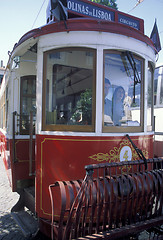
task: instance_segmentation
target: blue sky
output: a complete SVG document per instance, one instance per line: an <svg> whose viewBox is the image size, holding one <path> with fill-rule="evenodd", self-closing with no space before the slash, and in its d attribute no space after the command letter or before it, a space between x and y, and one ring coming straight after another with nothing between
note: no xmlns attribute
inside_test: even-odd
<svg viewBox="0 0 163 240"><path fill-rule="evenodd" d="M1 45L0 52L0 60L3 60L5 66L8 60L8 51L12 51L14 45L21 37L24 34L30 30L41 26L46 24L46 10L49 0L30 0L26 1L22 0L0 0L0 18L1 28L0 47ZM144 19L145 28L145 35L150 36L155 21L155 17L157 20L157 24L160 35L160 40L163 48L163 0L145 0L134 9L133 8L136 4L138 0L117 0L118 10L135 16ZM156 66L163 64L163 49L159 53L159 57Z"/></svg>

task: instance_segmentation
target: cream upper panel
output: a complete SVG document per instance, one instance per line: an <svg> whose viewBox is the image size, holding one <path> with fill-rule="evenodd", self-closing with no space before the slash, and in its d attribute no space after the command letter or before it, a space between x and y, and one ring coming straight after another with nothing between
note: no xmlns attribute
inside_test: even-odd
<svg viewBox="0 0 163 240"><path fill-rule="evenodd" d="M85 31L81 31L79 32L75 31L73 32L68 32L54 33L46 35L40 37L38 43L38 50L45 51L50 50L54 48L69 47L75 46L76 47L80 46L87 47L97 48L101 47L104 49L120 49L132 51L136 53L145 58L148 57L151 61L155 61L155 57L154 50L149 46L145 43L138 40L133 39L133 38L111 33L101 32L88 31L84 32Z"/></svg>
<svg viewBox="0 0 163 240"><path fill-rule="evenodd" d="M20 76L32 75L36 75L36 71L37 59L37 54L29 51L27 52L21 57L20 58L20 66L19 70L20 68L19 72Z"/></svg>

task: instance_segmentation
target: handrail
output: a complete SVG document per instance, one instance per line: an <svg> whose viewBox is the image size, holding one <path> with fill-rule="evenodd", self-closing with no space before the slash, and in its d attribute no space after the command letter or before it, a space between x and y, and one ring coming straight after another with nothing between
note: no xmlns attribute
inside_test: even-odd
<svg viewBox="0 0 163 240"><path fill-rule="evenodd" d="M126 134L126 136L131 143L135 150L140 159L144 160L145 168L146 170L147 168L147 161L141 149L138 148L133 142L128 134Z"/></svg>
<svg viewBox="0 0 163 240"><path fill-rule="evenodd" d="M163 135L163 132L156 132L153 134L158 135Z"/></svg>
<svg viewBox="0 0 163 240"><path fill-rule="evenodd" d="M14 117L13 121L16 123L13 123L13 134L16 135L29 135L30 133L30 115L26 114L18 114L16 111L12 113L14 114L13 118ZM35 123L34 116L33 119L33 130L34 132Z"/></svg>
<svg viewBox="0 0 163 240"><path fill-rule="evenodd" d="M32 176L36 174L32 172L32 156L33 142L34 128L35 124L33 118L33 113L31 110L30 115L29 117L28 115L28 126L26 130L25 128L26 133L28 133L29 137L29 176ZM15 110L13 113L13 131L12 136L13 140L12 147L13 152L12 156L13 158L13 162L14 164L17 160L16 157L15 140L16 142L15 137L17 134L21 134L21 130L22 126L21 127L22 121L22 116L25 116L18 114ZM17 116L17 120L16 118ZM16 127L17 125L17 129Z"/></svg>
<svg viewBox="0 0 163 240"><path fill-rule="evenodd" d="M33 113L31 110L30 115L30 121L29 136L30 136L29 141L29 176L33 176L34 174L32 171L32 155L33 141Z"/></svg>
<svg viewBox="0 0 163 240"><path fill-rule="evenodd" d="M15 151L15 117L17 114L17 113L15 110L13 113L13 137L12 135L13 139L12 146L13 154L12 155L13 159L13 163L14 163L18 160L16 160Z"/></svg>

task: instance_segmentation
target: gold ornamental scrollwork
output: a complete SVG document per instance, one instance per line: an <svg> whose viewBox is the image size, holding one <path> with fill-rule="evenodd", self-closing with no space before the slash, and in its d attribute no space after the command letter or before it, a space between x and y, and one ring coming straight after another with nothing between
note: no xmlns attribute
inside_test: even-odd
<svg viewBox="0 0 163 240"><path fill-rule="evenodd" d="M127 139L128 140L123 140L120 144L119 148L117 147L115 147L112 149L107 153L97 153L91 156L89 156L89 158L97 162L120 162L120 152L122 148L122 147L127 146L129 146L131 148L132 154L132 160L139 160L139 157L129 140ZM145 157L148 158L148 152L144 150L142 151Z"/></svg>

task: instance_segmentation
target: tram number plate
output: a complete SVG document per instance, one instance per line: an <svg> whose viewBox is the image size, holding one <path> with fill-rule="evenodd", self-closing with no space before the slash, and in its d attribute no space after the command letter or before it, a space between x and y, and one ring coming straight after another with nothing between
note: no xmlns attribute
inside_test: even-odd
<svg viewBox="0 0 163 240"><path fill-rule="evenodd" d="M120 161L131 161L132 157L132 151L130 147L129 146L126 146L122 147L122 148L120 152Z"/></svg>

